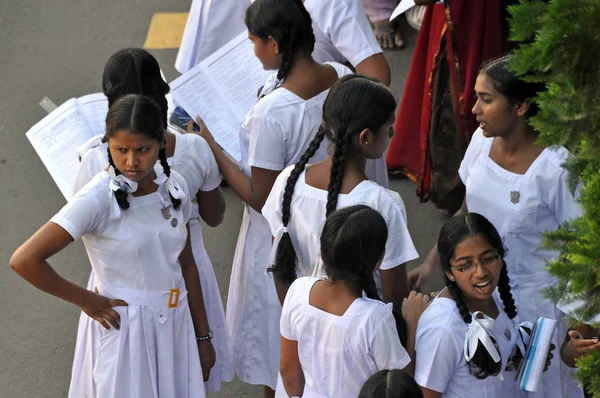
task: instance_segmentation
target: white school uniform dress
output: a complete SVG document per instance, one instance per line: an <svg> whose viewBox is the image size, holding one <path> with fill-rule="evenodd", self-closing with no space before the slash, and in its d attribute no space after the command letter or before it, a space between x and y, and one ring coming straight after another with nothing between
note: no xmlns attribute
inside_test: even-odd
<svg viewBox="0 0 600 398"><path fill-rule="evenodd" d="M309 304L309 295L314 284L321 279L312 277L304 277L296 280L290 287L284 302L280 324L281 334L285 339L297 341L299 358L305 378L303 398L336 398L357 397L362 386L370 376L381 370L388 369L404 369L410 362L410 357L400 342L391 306L376 300L362 297L355 299L342 316L331 314Z"/></svg>
<svg viewBox="0 0 600 398"><path fill-rule="evenodd" d="M226 317L231 340L234 368L239 378L246 383L266 385L275 389L279 365L280 344L279 323L281 308L276 292L273 278L266 272L271 246L271 235L268 223L260 213L245 205L242 223L234 257L226 310ZM246 174L250 176L252 167L278 171L296 163L308 147L321 123L322 115L322 106L328 91L322 92L306 101L285 88L279 87L262 97L247 115L240 129L241 163ZM313 159L322 161L327 155L327 146L324 141ZM330 63L340 76L347 73L349 69L340 64Z"/></svg>
<svg viewBox="0 0 600 398"><path fill-rule="evenodd" d="M193 0L190 10L182 40L176 59L175 68L181 73L185 73L245 30L244 20L245 10L250 4L251 0Z"/></svg>
<svg viewBox="0 0 600 398"><path fill-rule="evenodd" d="M560 348L568 329L561 311L543 295L543 289L557 282L546 270L546 260L554 258L558 253L540 248L542 232L556 230L563 221L582 215L582 210L568 188L568 173L562 166L569 155L565 148L546 148L523 175L515 174L504 169L488 157L494 138L486 138L479 128L474 134L459 170L460 176L466 187L466 201L469 211L482 214L496 227L508 249L505 260L509 274L512 289L520 319L534 323L540 316L558 320L557 330L551 342ZM519 392L520 396L537 397L583 397L583 392L572 379L573 370L559 360L554 360L544 375L536 393Z"/></svg>
<svg viewBox="0 0 600 398"><path fill-rule="evenodd" d="M126 181L122 175L116 182L104 171L93 178L51 221L62 227L75 239L82 238L95 274L94 283L101 295L126 301L128 306L112 307L121 316L120 330L107 330L88 316L85 335L79 335L75 352L69 397L127 398L170 397L205 397L197 345L179 258L187 237L186 224L191 214L191 204L186 182L174 171L169 179L161 172L155 181L159 186L156 192L137 197L128 194L129 209L121 210L116 201L114 191L120 181ZM182 200L179 211L172 206L169 193ZM171 212L169 221L163 217L165 207Z"/></svg>
<svg viewBox="0 0 600 398"><path fill-rule="evenodd" d="M219 289L211 262L204 246L198 207L195 195L193 193L190 223L190 235L194 259L198 268L205 306L209 324L214 336L212 342L216 352L216 364L211 370L209 379L205 384L205 390L211 392L220 391L221 383L232 381L234 376L227 331L225 324L225 315ZM221 180L219 170L213 155L205 140L194 134L182 134L176 133L176 138L174 155L168 159L170 166L184 177L190 192L196 193L200 191L209 192L219 187ZM97 174L108 166L106 144L100 144L90 149L83 157L76 183L75 192L81 188L80 184L85 184ZM86 320L87 315L82 313L80 317L79 331L83 332L88 324ZM94 285L94 274L92 270L87 288L91 290Z"/></svg>
<svg viewBox="0 0 600 398"><path fill-rule="evenodd" d="M442 297L436 297L421 316L419 320L416 335L416 344L415 381L421 386L440 393L446 398L502 398L511 396L504 393L506 384L515 385L514 374L501 372L495 376L491 375L481 380L470 374L464 353L465 342L469 326L461 316L454 300ZM496 341L501 360L501 369L505 369L507 363L516 345L517 335L517 329L512 321L503 310L503 305L496 291L493 296L500 314L495 320L489 317L485 318L494 324L487 331Z"/></svg>
<svg viewBox="0 0 600 398"><path fill-rule="evenodd" d="M419 257L408 230L405 206L399 194L393 191L388 190L369 180L365 180L359 184L349 194L339 194L337 206L338 209L360 204L368 206L379 212L386 221L388 228L388 237L385 254L379 270L375 270L374 277L378 293L382 297L381 270L388 270ZM328 192L308 185L305 180L306 170L300 174L295 186L290 209L290 219L287 227L293 244L299 255L300 268L298 276L325 276L320 255L320 236L324 225ZM294 168L292 166L287 168L279 175L263 208L262 213L269 223L272 236L276 237L273 247L272 259L275 252L280 238L283 232L282 213L282 200L288 178Z"/></svg>
<svg viewBox="0 0 600 398"><path fill-rule="evenodd" d="M312 56L317 62L322 63L329 61L333 61L343 64L349 63L355 67L369 57L383 52L376 39L364 10L361 0L305 0L304 5L312 19L312 26L316 41ZM386 188L389 184L385 156L379 159L367 161L366 176Z"/></svg>

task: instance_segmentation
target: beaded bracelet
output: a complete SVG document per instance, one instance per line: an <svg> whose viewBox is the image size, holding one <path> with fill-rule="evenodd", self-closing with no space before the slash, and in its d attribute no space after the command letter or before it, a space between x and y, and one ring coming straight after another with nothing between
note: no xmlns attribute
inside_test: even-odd
<svg viewBox="0 0 600 398"><path fill-rule="evenodd" d="M213 337L213 333L210 329L208 335L204 336L196 336L196 340L198 341L202 341L211 340Z"/></svg>

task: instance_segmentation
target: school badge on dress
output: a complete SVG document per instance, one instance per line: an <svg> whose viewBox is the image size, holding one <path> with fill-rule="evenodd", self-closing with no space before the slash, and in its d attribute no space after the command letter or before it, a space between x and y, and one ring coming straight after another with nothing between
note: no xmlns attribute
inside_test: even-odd
<svg viewBox="0 0 600 398"><path fill-rule="evenodd" d="M510 194L510 199L513 204L515 204L519 202L520 198L520 192L518 191L511 191Z"/></svg>

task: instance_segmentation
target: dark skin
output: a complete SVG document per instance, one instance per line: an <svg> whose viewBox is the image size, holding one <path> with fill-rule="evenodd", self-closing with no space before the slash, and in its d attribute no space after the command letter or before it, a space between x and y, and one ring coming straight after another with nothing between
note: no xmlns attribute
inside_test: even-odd
<svg viewBox="0 0 600 398"><path fill-rule="evenodd" d="M128 305L125 301L118 299L111 299L81 287L61 277L46 260L58 253L75 240L63 227L49 221L16 250L10 261L10 265L20 276L39 289L78 306L84 312L107 329L113 328L120 330L120 314L111 307ZM153 181L156 177L152 169L157 160L157 156L160 145L157 141L149 140L139 135L129 136L122 131L121 136L132 140L113 143L109 137L109 147L116 162L138 170L142 170L134 196L142 196L156 191L157 186ZM190 311L196 335L204 336L210 333L197 268L194 260L188 233L185 246L179 257L180 264L187 291ZM214 349L209 339L198 343L198 348L203 371L204 380L208 379L211 369L214 365L216 357ZM117 153L114 147L119 147L123 153Z"/></svg>
<svg viewBox="0 0 600 398"><path fill-rule="evenodd" d="M587 324L582 324L569 331L561 348L561 358L565 364L572 368L576 368L576 360L581 357L588 355L594 351L600 350L600 344L599 340L600 334L600 329L596 329Z"/></svg>
<svg viewBox="0 0 600 398"><path fill-rule="evenodd" d="M225 201L220 187L218 187L211 191L200 191L195 195L198 203L200 215L204 222L211 227L216 227L222 223L226 207ZM176 138L175 134L167 130L165 132L165 148L167 157L171 157L175 154Z"/></svg>

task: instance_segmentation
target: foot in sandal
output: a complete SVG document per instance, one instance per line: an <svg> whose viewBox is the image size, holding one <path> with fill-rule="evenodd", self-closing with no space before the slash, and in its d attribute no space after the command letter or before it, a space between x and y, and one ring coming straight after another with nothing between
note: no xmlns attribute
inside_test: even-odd
<svg viewBox="0 0 600 398"><path fill-rule="evenodd" d="M373 30L376 38L380 45L382 49L387 50L399 50L405 48L405 43L402 35L399 30L397 26L390 22L386 20L373 23Z"/></svg>

